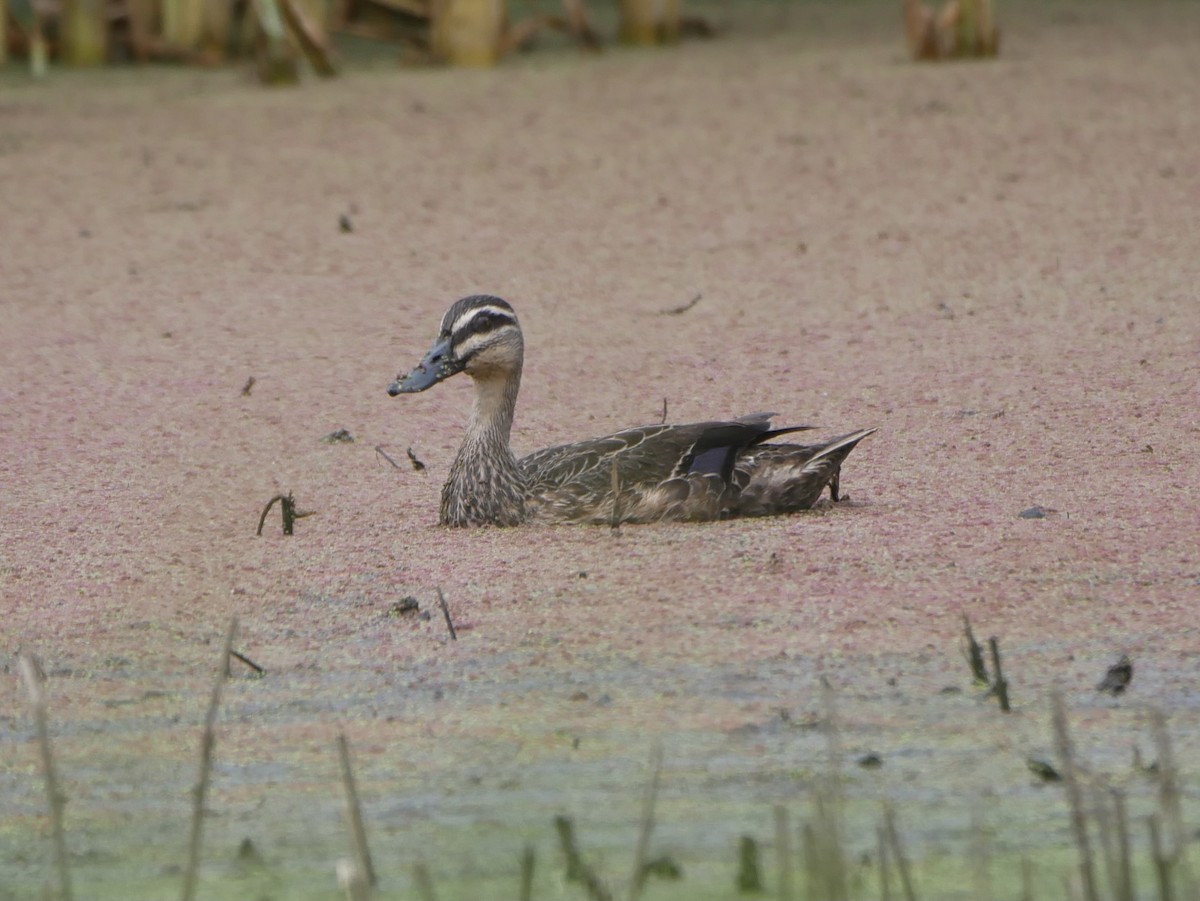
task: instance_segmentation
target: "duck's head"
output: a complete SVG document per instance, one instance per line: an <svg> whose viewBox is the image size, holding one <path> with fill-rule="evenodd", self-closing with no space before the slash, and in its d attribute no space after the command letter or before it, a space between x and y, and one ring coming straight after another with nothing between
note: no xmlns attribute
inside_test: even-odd
<svg viewBox="0 0 1200 901"><path fill-rule="evenodd" d="M400 376L389 386L388 393L392 396L423 391L463 370L476 381L496 378L507 378L520 371L523 359L523 339L517 318L511 306L501 298L488 295L475 295L458 300L444 316L438 337L421 362L406 375Z"/></svg>

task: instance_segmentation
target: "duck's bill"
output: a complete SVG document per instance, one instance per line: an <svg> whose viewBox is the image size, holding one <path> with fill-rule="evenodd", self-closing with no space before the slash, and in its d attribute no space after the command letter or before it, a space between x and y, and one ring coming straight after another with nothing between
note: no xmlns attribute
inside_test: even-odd
<svg viewBox="0 0 1200 901"><path fill-rule="evenodd" d="M454 357L451 351L449 339L439 339L425 356L421 363L406 375L399 377L389 386L388 393L393 397L403 393L414 393L426 390L441 381L461 371L465 364Z"/></svg>

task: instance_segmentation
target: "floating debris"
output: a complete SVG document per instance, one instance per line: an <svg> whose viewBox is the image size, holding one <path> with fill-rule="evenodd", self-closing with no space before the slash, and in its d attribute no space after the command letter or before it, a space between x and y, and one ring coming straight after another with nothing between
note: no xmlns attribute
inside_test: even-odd
<svg viewBox="0 0 1200 901"><path fill-rule="evenodd" d="M1108 669L1104 678L1095 688L1099 691L1107 692L1115 696L1122 694L1131 682L1133 673L1133 663L1127 655L1122 655L1117 663Z"/></svg>
<svg viewBox="0 0 1200 901"><path fill-rule="evenodd" d="M322 443L330 444L347 443L353 443L355 439L349 431L345 429L338 429L326 435L321 439Z"/></svg>
<svg viewBox="0 0 1200 901"><path fill-rule="evenodd" d="M1062 780L1062 776L1056 768L1048 762L1038 758L1029 757L1026 761L1027 768L1036 776L1041 780L1045 782L1057 782Z"/></svg>

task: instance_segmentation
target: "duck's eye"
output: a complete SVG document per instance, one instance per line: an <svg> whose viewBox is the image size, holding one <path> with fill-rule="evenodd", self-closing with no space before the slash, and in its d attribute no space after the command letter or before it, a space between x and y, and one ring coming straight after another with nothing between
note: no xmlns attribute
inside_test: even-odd
<svg viewBox="0 0 1200 901"><path fill-rule="evenodd" d="M496 323L497 319L495 315L489 312L483 312L476 315L472 321L473 327L480 330L487 330L493 327Z"/></svg>

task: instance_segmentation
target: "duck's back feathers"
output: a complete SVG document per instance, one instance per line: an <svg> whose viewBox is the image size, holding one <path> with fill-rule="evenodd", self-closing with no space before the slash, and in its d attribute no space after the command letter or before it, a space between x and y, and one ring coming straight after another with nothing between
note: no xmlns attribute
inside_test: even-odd
<svg viewBox="0 0 1200 901"><path fill-rule="evenodd" d="M757 414L734 420L633 428L606 437L544 449L520 460L518 465L527 478L527 495L531 518L573 522L643 522L663 520L711 520L736 515L763 515L807 509L815 503L826 486L835 486L842 459L872 430L854 433L821 445L768 444L769 439L809 428L802 426L771 430L769 414Z"/></svg>

